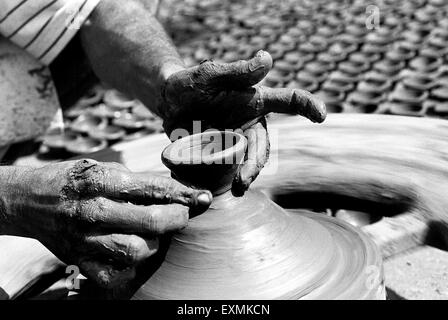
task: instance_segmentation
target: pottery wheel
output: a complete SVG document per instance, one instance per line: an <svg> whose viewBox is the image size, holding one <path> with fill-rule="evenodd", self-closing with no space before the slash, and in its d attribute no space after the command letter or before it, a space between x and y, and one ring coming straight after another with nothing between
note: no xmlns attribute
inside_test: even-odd
<svg viewBox="0 0 448 320"><path fill-rule="evenodd" d="M259 191L249 191L242 197L235 197L229 190L230 186L222 192L223 184L231 182L238 165L230 165L226 168L221 165L216 167L188 164L183 166L171 165L164 150L164 162L181 182L189 181L196 186L206 187L210 190L220 190L220 194L216 195L211 206L205 213L190 219L188 227L174 235L160 265L153 270L147 280L134 295L135 299L322 299L385 299L381 255L372 242L360 231L341 221L323 215L304 212L293 213L285 211ZM198 150L204 145L203 134L183 138L174 143L177 147L190 143L185 149ZM243 137L238 135L233 153L244 155ZM231 180L220 178L219 174L229 176ZM197 146L190 144L195 138ZM230 154L227 148L223 154Z"/></svg>

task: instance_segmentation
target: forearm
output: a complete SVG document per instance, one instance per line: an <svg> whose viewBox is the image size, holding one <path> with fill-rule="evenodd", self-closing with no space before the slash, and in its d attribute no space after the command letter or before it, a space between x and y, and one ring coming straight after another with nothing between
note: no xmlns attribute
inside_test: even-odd
<svg viewBox="0 0 448 320"><path fill-rule="evenodd" d="M121 0L103 0L97 7L81 30L82 43L94 70L101 79L112 86L141 100L154 112L161 115L160 105L161 99L161 88L168 77L175 72L184 69L184 64L171 41L156 18L138 1L127 1L125 6Z"/></svg>
<svg viewBox="0 0 448 320"><path fill-rule="evenodd" d="M21 229L19 219L20 221L20 215L15 208L16 208L16 204L24 200L22 197L23 186L27 184L25 180L26 178L28 168L23 167L5 166L0 166L0 235L14 235L19 236L23 235Z"/></svg>

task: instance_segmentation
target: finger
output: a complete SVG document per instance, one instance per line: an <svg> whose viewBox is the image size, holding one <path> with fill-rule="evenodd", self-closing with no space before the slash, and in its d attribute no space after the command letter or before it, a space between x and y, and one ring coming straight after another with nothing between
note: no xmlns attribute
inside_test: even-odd
<svg viewBox="0 0 448 320"><path fill-rule="evenodd" d="M233 184L234 190L237 194L243 194L248 189L250 185L257 177L269 158L269 149L270 149L268 132L267 131L266 120L263 118L262 120L251 127L244 132L248 142L247 156L238 173Z"/></svg>
<svg viewBox="0 0 448 320"><path fill-rule="evenodd" d="M85 237L85 244L89 253L92 254L104 256L113 261L123 263L127 265L134 265L142 262L156 253L158 249L159 243L157 238L151 239L144 239L136 235L114 234L108 234L104 235L93 235Z"/></svg>
<svg viewBox="0 0 448 320"><path fill-rule="evenodd" d="M83 260L79 265L82 272L86 277L96 282L100 286L104 288L109 289L113 288L128 282L134 278L136 273L134 268L130 267L123 269L118 269L113 266L108 264L104 264L96 261L90 260Z"/></svg>
<svg viewBox="0 0 448 320"><path fill-rule="evenodd" d="M92 191L109 198L114 199L131 202L137 204L168 204L175 203L196 208L206 208L211 204L212 198L212 194L206 190L196 190L188 187L171 178L145 173L135 173L127 171L110 169L101 180L93 181Z"/></svg>
<svg viewBox="0 0 448 320"><path fill-rule="evenodd" d="M227 93L220 103L217 113L220 112L217 118L222 122L226 119L224 124L226 128L232 128L243 127L246 123L251 122L255 119L266 115L271 112L279 113L283 113L303 116L314 122L322 123L326 117L326 108L324 103L317 97L306 91L298 89L279 88L277 89L260 86L256 86L242 91L232 91ZM221 113L219 109L223 110Z"/></svg>
<svg viewBox="0 0 448 320"><path fill-rule="evenodd" d="M161 205L141 206L128 203L120 203L104 198L98 198L81 202L81 220L85 222L91 228L100 231L111 230L118 233L155 235L161 235L170 232L178 231L187 225L189 217L189 211L188 207L177 204Z"/></svg>
<svg viewBox="0 0 448 320"><path fill-rule="evenodd" d="M303 116L314 122L320 123L324 121L326 117L326 108L324 102L316 96L307 91L299 89L278 88L278 89L263 87L258 87L259 95L263 105L262 109L265 114L272 112L279 113L283 113L299 115Z"/></svg>
<svg viewBox="0 0 448 320"><path fill-rule="evenodd" d="M272 68L273 63L271 55L268 52L260 50L252 59L246 60L242 60L231 63L224 64L211 61L204 62L200 65L195 73L198 81L209 86L225 87L231 89L240 89L250 87L260 82Z"/></svg>

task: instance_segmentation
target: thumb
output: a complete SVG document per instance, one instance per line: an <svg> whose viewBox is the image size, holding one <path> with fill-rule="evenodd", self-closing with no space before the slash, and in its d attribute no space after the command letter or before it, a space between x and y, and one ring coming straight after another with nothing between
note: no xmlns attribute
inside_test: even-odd
<svg viewBox="0 0 448 320"><path fill-rule="evenodd" d="M271 55L268 52L260 50L252 59L246 60L240 60L235 62L222 64L211 61L207 61L198 66L196 73L202 79L201 82L203 82L210 86L224 87L230 89L241 90L239 89L250 87L260 82L272 68L273 63Z"/></svg>

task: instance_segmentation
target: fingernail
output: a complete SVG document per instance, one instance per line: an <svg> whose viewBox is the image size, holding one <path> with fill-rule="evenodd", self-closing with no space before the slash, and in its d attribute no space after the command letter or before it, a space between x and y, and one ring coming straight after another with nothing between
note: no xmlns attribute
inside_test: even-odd
<svg viewBox="0 0 448 320"><path fill-rule="evenodd" d="M212 200L212 196L208 193L202 192L204 193L200 193L197 198L198 203L203 206L209 206Z"/></svg>

